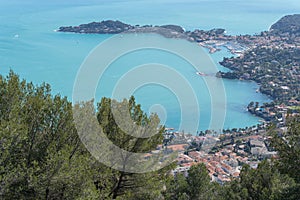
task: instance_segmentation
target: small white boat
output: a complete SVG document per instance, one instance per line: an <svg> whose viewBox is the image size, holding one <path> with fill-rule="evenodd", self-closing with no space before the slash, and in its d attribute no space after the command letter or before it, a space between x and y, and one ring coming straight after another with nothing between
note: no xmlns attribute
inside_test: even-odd
<svg viewBox="0 0 300 200"><path fill-rule="evenodd" d="M206 76L206 74L202 72L196 72L196 74L202 76Z"/></svg>

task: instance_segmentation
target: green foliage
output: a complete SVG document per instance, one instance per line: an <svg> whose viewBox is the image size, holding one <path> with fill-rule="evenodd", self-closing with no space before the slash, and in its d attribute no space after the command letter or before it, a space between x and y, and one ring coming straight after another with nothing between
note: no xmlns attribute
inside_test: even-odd
<svg viewBox="0 0 300 200"><path fill-rule="evenodd" d="M72 105L66 99L59 96L52 97L50 93L50 86L45 84L39 87L35 87L32 83L27 83L18 79L20 78L11 71L7 78L0 77L0 147L1 151L0 162L0 195L1 199L73 199L80 196L85 184L88 183L86 175L83 172L89 167L84 164L88 160L83 153L83 149L75 130L72 119Z"/></svg>
<svg viewBox="0 0 300 200"><path fill-rule="evenodd" d="M224 186L226 189L224 195L225 199L246 199L253 200L251 199L271 200L275 200L279 198L282 194L282 192L287 190L291 187L296 185L293 179L285 175L280 174L276 168L271 163L267 161L262 161L259 165L257 169L252 169L246 165L244 166L240 175L240 179L235 180L231 182Z"/></svg>
<svg viewBox="0 0 300 200"><path fill-rule="evenodd" d="M300 48L283 48L281 49L260 47L256 47L244 52L243 57L226 58L220 63L224 66L232 70L232 72L225 73L221 73L222 77L229 78L240 78L252 80L260 84L259 91L264 94L269 95L277 102L281 102L288 103L289 100L298 98L300 91L300 80L297 75L300 75L299 65L300 61L299 57L300 53ZM281 86L288 86L288 90L287 88ZM250 105L255 106L254 103Z"/></svg>
<svg viewBox="0 0 300 200"><path fill-rule="evenodd" d="M270 132L271 136L273 137L271 145L278 151L278 155L279 157L277 161L276 162L276 167L279 168L280 172L284 174L288 174L290 177L294 178L297 183L300 183L300 118L289 118L288 121L288 128L287 132L282 132L284 133L279 134L274 130Z"/></svg>
<svg viewBox="0 0 300 200"><path fill-rule="evenodd" d="M209 178L207 170L204 164L199 164L201 165L192 166L188 172L187 182L189 186L189 193L191 198L194 199L205 199L205 197L209 197L207 195L210 189L210 178Z"/></svg>
<svg viewBox="0 0 300 200"><path fill-rule="evenodd" d="M158 131L159 121L157 115L152 115L149 117L141 110L141 106L135 103L134 97L132 97L128 100L124 100L120 102L106 98L102 98L101 102L98 105L98 111L97 116L100 124L108 138L117 146L129 152L143 152L145 153L155 149L159 144L162 144L163 138L162 134L164 131L164 127L160 127ZM153 199L160 195L160 192L163 187L163 181L169 169L168 167L157 172L137 174L113 170L111 175L113 176L114 181L112 190L109 195L114 199L118 197L133 199ZM137 131L142 135L146 135L150 133L157 133L150 137L144 138L138 138L128 134L126 131L122 130L116 120L116 113L113 113L113 106L119 111L129 112L130 116L130 119L126 119L123 125L126 125L132 132ZM128 161L133 154L129 153L123 155L122 162L125 170ZM145 128L139 129L136 127L129 127L131 119L134 124ZM121 113L123 117L127 113Z"/></svg>
<svg viewBox="0 0 300 200"><path fill-rule="evenodd" d="M293 34L299 36L300 34L300 14L296 14L292 15L287 15L283 17L278 21L274 24L272 25L270 29L272 34L281 35L287 34L287 33L292 35Z"/></svg>
<svg viewBox="0 0 300 200"><path fill-rule="evenodd" d="M92 157L83 145L74 126L72 104L58 95L52 97L49 85L35 86L31 83L19 80L18 76L11 72L7 78L0 77L0 195L0 199L143 199L155 199L160 196L164 183L164 179L173 165L152 173L136 174L117 171L105 166ZM111 106L112 99L103 98L98 105L97 117L108 138L121 148L133 152L148 152L156 148L162 141L163 126L159 130L157 134L149 138L138 139L127 134L119 128L112 115ZM118 102L114 101L115 106L126 106L131 115L132 120L137 124L149 128L141 130L157 131L159 121L156 115L147 116L135 102L133 97L128 101ZM81 106L90 106L89 102ZM79 108L77 104L74 109Z"/></svg>
<svg viewBox="0 0 300 200"><path fill-rule="evenodd" d="M166 183L167 190L164 195L166 199L184 199L185 196L188 197L188 188L189 186L187 182L186 178L183 174L179 174L175 176L176 177L170 176Z"/></svg>
<svg viewBox="0 0 300 200"><path fill-rule="evenodd" d="M174 177L170 178L167 183L167 189L164 195L165 199L176 200L180 200L182 199L187 200L192 199L190 200L199 199L220 199L219 185L211 182L206 168L204 164L198 164L200 165L195 165L190 168L188 172L188 176L186 177L182 174L178 174Z"/></svg>
<svg viewBox="0 0 300 200"><path fill-rule="evenodd" d="M300 199L299 169L300 151L300 126L299 118L290 118L288 131L280 134L276 130L271 131L273 147L278 151L278 160L261 162L257 169L251 169L248 165L244 166L239 178L223 185L211 182L204 164L192 166L188 172L188 176L181 175L171 176L169 171L174 168L174 164L157 171L138 174L115 170L100 163L88 152L81 142L73 121L73 111L82 108L93 108L93 101L73 106L66 98L51 95L50 85L35 86L31 83L27 83L12 72L5 78L0 76L0 199L121 199L160 199L179 200L214 199L222 200L233 199L239 200L250 199L277 200L284 199L293 200ZM158 126L159 120L156 115L148 116L141 110L141 106L135 103L135 98L119 102L104 97L94 111L97 117L96 123L103 127L103 131L109 140L122 149L132 152L148 152L156 148L163 140L162 135L164 128ZM143 136L156 132L151 137L137 138L121 128L119 123L124 123L131 134L139 134ZM117 110L117 114L129 113L129 118L123 118L117 122L113 107ZM122 158L123 167L126 168L132 155L125 153ZM150 167L139 164L136 168ZM131 124L139 125L139 129Z"/></svg>

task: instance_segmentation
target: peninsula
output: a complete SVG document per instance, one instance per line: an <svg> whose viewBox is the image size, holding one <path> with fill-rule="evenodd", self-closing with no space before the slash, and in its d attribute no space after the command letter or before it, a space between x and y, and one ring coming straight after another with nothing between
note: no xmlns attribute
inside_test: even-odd
<svg viewBox="0 0 300 200"><path fill-rule="evenodd" d="M207 31L201 30L196 30L192 32L190 31L185 31L181 26L175 25L160 25L162 26L154 25L156 26L150 25L130 25L119 21L107 20L105 21L97 22L93 22L86 24L82 24L78 26L64 26L59 28L57 32L70 32L84 34L108 34L131 33L156 33L168 38L178 38L185 39L192 42L197 42L204 47L209 48L211 53L217 51L218 49L214 47L216 45L209 43L205 44L205 41L217 41L221 40L219 46L224 45L224 39L228 40L225 34L225 29L218 28Z"/></svg>
<svg viewBox="0 0 300 200"><path fill-rule="evenodd" d="M109 20L98 22L93 22L86 24L82 24L78 26L63 26L58 29L59 32L69 32L85 34L108 34L131 33L156 33L168 38L178 38L185 39L192 42L196 42L202 46L209 49L211 54L217 51L222 47L225 47L234 54L241 55L246 50L258 47L277 48L287 48L300 46L299 29L300 31L299 22L300 14L296 14L294 15L287 15L271 26L270 30L261 32L260 34L254 35L240 35L236 36L230 35L226 35L225 29L219 28L208 30L201 30L197 29L193 31L186 31L181 26L175 25L164 25L160 26L146 25L130 25L117 20Z"/></svg>
<svg viewBox="0 0 300 200"><path fill-rule="evenodd" d="M169 38L179 38L188 39L184 33L185 33L184 29L182 27L175 25L168 25L158 26L146 25L142 26L138 25L130 25L117 20L116 21L110 20L106 20L106 21L87 23L89 24L82 24L78 26L76 26L60 27L58 31L61 32L70 32L86 34L108 34L131 33L157 33Z"/></svg>

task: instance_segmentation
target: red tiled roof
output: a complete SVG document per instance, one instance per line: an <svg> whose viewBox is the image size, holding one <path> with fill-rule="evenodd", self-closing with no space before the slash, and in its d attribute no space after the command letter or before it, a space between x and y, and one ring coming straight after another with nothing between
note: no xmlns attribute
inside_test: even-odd
<svg viewBox="0 0 300 200"><path fill-rule="evenodd" d="M172 149L174 151L184 151L188 145L189 144L179 144L177 145L173 145L167 146L168 149Z"/></svg>

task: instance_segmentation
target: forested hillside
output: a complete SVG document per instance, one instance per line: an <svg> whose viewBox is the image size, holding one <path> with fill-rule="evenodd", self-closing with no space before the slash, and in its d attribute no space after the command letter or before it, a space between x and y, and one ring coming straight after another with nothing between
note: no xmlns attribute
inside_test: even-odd
<svg viewBox="0 0 300 200"><path fill-rule="evenodd" d="M203 164L196 165L190 168L188 177L180 174L175 176L171 175L170 171L175 165L171 165L156 172L138 174L118 171L99 163L85 148L77 134L73 119L73 107L67 98L51 94L50 86L46 84L38 86L21 79L11 71L7 77L0 77L0 189L0 199L145 199L168 199L173 200L193 199L272 199L276 200L283 199L299 199L300 183L299 173L300 159L300 124L299 119L291 119L288 131L282 135L278 135L276 129L271 130L270 134L273 138L273 147L278 150L279 159L262 162L257 169L252 169L245 165L242 170L240 178L234 179L227 184L221 185L210 181L207 170ZM148 139L135 138L124 133L117 125L113 118L110 105L112 100L104 97L99 103L96 110L99 124L101 124L107 137L121 148L137 152L147 152L162 143L163 126L159 129L158 134ZM157 115L147 116L133 98L123 101L128 103L128 109L135 123L146 126L153 121L157 122ZM89 102L78 106L90 106L95 104Z"/></svg>

